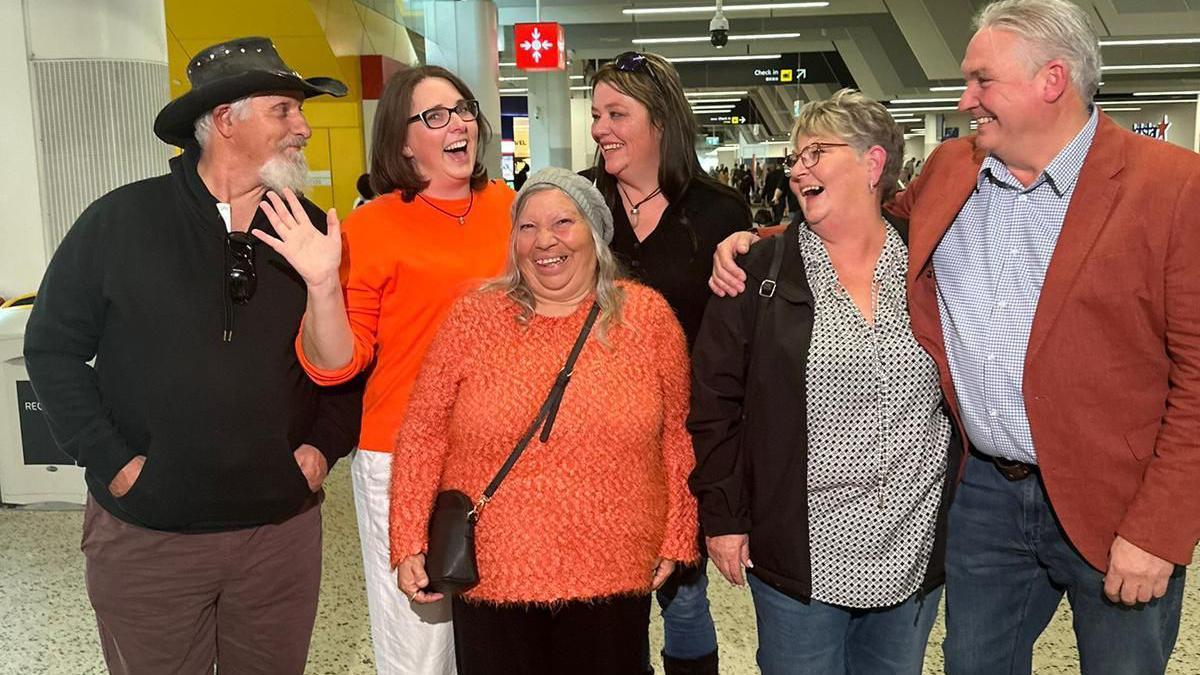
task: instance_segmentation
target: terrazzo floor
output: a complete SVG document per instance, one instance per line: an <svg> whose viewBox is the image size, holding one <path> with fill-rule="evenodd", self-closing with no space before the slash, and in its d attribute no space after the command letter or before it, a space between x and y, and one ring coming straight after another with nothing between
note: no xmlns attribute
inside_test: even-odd
<svg viewBox="0 0 1200 675"><path fill-rule="evenodd" d="M82 515L80 511L35 511L0 509L0 675L86 675L104 673L93 617L83 585L83 563L79 543ZM328 497L324 505L325 553L321 599L307 672L320 675L367 674L374 672L369 637L364 587L347 463L338 464L327 483ZM748 591L732 588L710 567L710 596L719 634L722 673L729 675L754 674L755 619ZM1183 622L1169 673L1176 675L1200 675L1200 566L1193 566L1187 585ZM1051 674L1079 672L1069 614L1065 604L1036 646L1035 672ZM940 618L932 633L925 673L942 673L940 645L944 632ZM656 616L652 628L652 650L656 655L661 646L661 628Z"/></svg>

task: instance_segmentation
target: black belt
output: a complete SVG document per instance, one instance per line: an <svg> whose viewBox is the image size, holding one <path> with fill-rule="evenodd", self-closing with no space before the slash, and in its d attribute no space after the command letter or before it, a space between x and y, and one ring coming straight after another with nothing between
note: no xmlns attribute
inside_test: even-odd
<svg viewBox="0 0 1200 675"><path fill-rule="evenodd" d="M993 464L1000 474L1010 481L1021 481L1039 472L1039 467L1035 464L1030 464L973 451L978 457Z"/></svg>

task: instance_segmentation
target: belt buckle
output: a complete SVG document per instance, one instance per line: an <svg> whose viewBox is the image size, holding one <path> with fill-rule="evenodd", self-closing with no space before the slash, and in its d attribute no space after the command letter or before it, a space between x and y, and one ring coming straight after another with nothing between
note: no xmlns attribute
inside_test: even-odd
<svg viewBox="0 0 1200 675"><path fill-rule="evenodd" d="M996 456L992 456L992 460L997 469L1007 480L1015 482L1023 480L1027 478L1033 473L1033 469L1030 465L1020 462Z"/></svg>

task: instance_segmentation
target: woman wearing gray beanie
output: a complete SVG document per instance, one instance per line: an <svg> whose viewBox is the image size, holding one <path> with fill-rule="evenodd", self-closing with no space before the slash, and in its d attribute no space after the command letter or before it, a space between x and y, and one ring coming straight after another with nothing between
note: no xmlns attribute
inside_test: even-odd
<svg viewBox="0 0 1200 675"><path fill-rule="evenodd" d="M506 270L502 276L456 302L435 339L417 378L398 438L392 470L391 541L401 590L420 604L442 598L430 590L424 555L396 555L425 549L431 508L437 491L460 490L475 501L504 464L524 431L538 430L478 516L475 535L480 583L452 600L459 675L542 672L626 675L642 670L642 643L648 630L651 592L665 581L677 565L697 560L697 506L685 483L695 461L684 423L689 395L689 368L684 335L667 301L647 287L620 278L608 244L613 235L612 213L590 182L563 169L543 169L529 178L514 202ZM548 396L561 373L571 373L565 381ZM578 360L564 368L575 344Z"/></svg>

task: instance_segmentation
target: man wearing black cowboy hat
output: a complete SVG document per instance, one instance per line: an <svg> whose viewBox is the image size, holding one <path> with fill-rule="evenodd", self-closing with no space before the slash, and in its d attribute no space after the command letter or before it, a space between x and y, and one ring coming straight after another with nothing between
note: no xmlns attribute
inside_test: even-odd
<svg viewBox="0 0 1200 675"><path fill-rule="evenodd" d="M211 673L215 661L221 672L303 673L316 612L321 560L321 485L330 467L356 443L361 406L360 388L319 389L306 378L293 349L306 299L305 284L285 260L248 234L253 229L273 230L258 206L269 191L299 191L307 172L301 151L311 133L300 108L306 98L320 94L345 95L346 86L329 78L304 79L285 65L268 38L241 38L204 49L189 61L190 91L167 105L157 116L155 134L185 151L171 161L169 174L122 187L98 199L78 219L50 262L26 330L25 362L58 444L84 468L89 491L83 538L88 592L97 616L104 657L113 673ZM294 194L316 223L322 210Z"/></svg>

